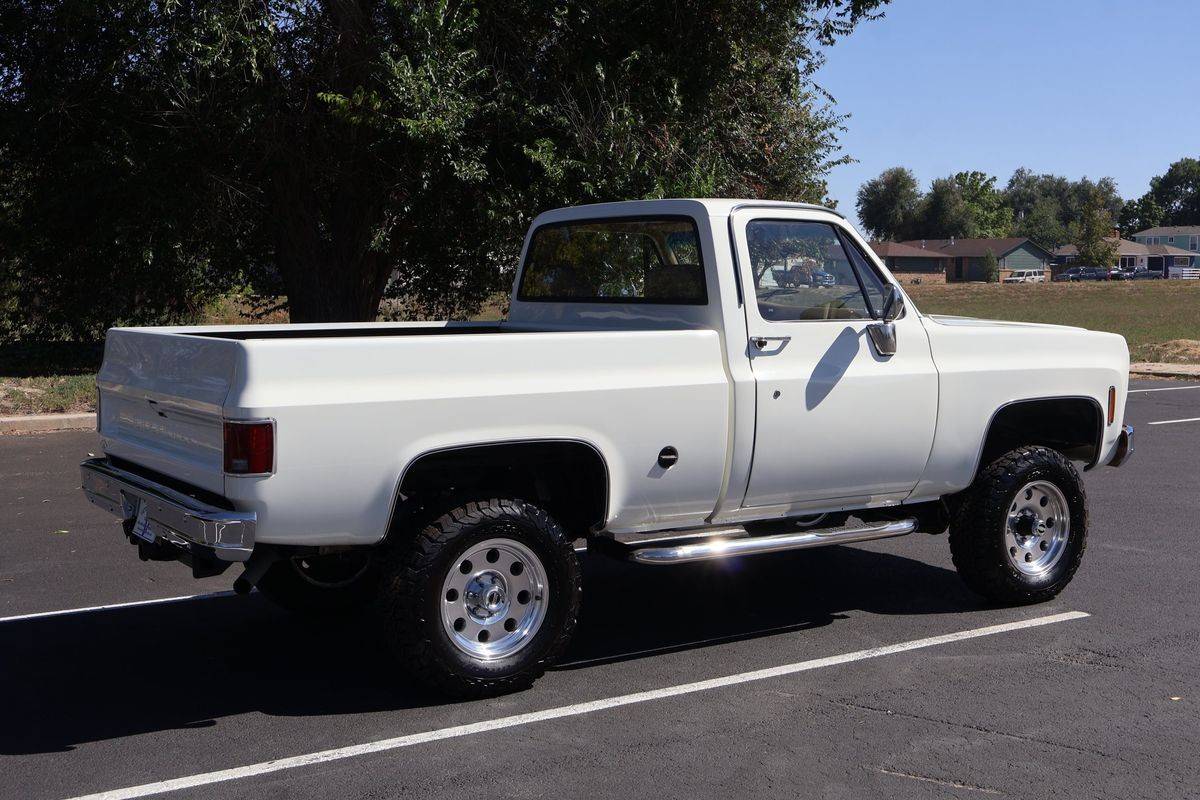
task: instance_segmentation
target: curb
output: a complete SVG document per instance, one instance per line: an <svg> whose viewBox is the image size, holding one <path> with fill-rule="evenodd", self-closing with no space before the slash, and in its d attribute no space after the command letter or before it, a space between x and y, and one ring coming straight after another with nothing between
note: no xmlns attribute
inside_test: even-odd
<svg viewBox="0 0 1200 800"><path fill-rule="evenodd" d="M12 433L39 432L70 430L95 429L96 417L95 413L80 413L76 414L46 414L0 417L0 434Z"/></svg>
<svg viewBox="0 0 1200 800"><path fill-rule="evenodd" d="M1141 362L1131 364L1129 370L1131 374L1148 375L1163 377L1171 377L1200 379L1200 364L1180 364Z"/></svg>

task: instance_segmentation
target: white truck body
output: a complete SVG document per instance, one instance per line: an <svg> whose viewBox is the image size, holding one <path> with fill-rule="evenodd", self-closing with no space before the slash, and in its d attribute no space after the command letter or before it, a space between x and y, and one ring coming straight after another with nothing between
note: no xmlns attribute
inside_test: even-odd
<svg viewBox="0 0 1200 800"><path fill-rule="evenodd" d="M826 223L858 246L884 281L903 291L855 231L835 212L796 204L722 200L661 200L560 209L540 215L530 229L582 219L681 217L695 222L708 301L703 305L550 302L521 299L515 286L505 322L134 328L110 330L100 377L99 430L106 455L225 498L230 509L255 516L254 543L289 545L373 545L386 537L408 467L427 454L496 443L550 441L582 442L600 454L606 471L605 510L593 532L617 534L678 529L933 501L968 487L976 473L993 417L1011 403L1048 398L1083 398L1102 416L1115 393L1113 416L1099 424L1089 466L1108 463L1119 450L1129 354L1123 337L1076 328L927 316L906 298L906 312L895 321L896 353L881 356L865 332L875 319L765 320L753 298L746 225L756 219ZM275 465L270 474L246 477L222 472L222 420L269 419L275 423ZM655 460L664 446L678 449L678 463L665 470Z"/></svg>

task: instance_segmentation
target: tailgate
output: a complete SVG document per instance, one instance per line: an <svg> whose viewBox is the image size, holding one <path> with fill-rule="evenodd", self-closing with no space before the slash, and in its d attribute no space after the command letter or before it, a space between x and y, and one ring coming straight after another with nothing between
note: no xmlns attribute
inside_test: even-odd
<svg viewBox="0 0 1200 800"><path fill-rule="evenodd" d="M149 329L112 329L107 335L103 365L97 379L100 397L98 424L105 452L212 492L224 492L222 424L222 409L239 360L239 342Z"/></svg>

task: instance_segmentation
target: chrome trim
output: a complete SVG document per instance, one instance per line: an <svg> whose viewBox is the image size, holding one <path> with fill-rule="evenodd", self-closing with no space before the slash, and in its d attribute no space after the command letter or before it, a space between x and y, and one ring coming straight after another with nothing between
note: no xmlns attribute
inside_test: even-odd
<svg viewBox="0 0 1200 800"><path fill-rule="evenodd" d="M905 535L914 532L918 525L916 518L908 518L903 520L859 528L814 531L732 539L720 537L697 543L680 545L673 547L648 547L631 549L627 557L638 563L654 565L677 564L736 556L761 554L867 541Z"/></svg>
<svg viewBox="0 0 1200 800"><path fill-rule="evenodd" d="M1134 428L1132 425L1122 424L1113 458L1109 461L1108 466L1113 467L1120 467L1130 459L1134 453Z"/></svg>
<svg viewBox="0 0 1200 800"><path fill-rule="evenodd" d="M138 501L146 503L151 530L159 538L181 547L195 546L209 551L217 558L224 561L239 562L248 560L253 550L257 518L256 513L231 511L210 505L170 488L115 466L106 459L94 458L80 464L82 488L89 501L123 520L131 520L135 515Z"/></svg>

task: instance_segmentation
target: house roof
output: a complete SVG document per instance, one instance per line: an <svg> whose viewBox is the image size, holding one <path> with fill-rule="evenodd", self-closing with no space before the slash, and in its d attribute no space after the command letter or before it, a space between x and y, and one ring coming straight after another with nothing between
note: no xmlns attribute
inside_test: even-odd
<svg viewBox="0 0 1200 800"><path fill-rule="evenodd" d="M871 242L870 246L877 255L882 258L894 257L899 258L924 258L947 259L952 258L951 254L914 247L907 244L895 242Z"/></svg>
<svg viewBox="0 0 1200 800"><path fill-rule="evenodd" d="M1049 256L1050 252L1027 237L1005 237L1000 238L937 239L919 240L909 240L900 243L912 247L937 251L949 256L978 257L985 257L990 250L997 258L1001 258L1022 245L1027 243Z"/></svg>
<svg viewBox="0 0 1200 800"><path fill-rule="evenodd" d="M1189 226L1167 226L1153 227L1132 234L1136 236L1149 236L1196 235L1200 234L1200 225L1193 225Z"/></svg>
<svg viewBox="0 0 1200 800"><path fill-rule="evenodd" d="M1119 256L1173 255L1195 255L1189 251L1169 245L1147 245L1124 239L1117 239L1109 236L1106 241L1116 244ZM1078 248L1074 245L1065 245L1054 250L1054 256L1073 256L1078 255Z"/></svg>

